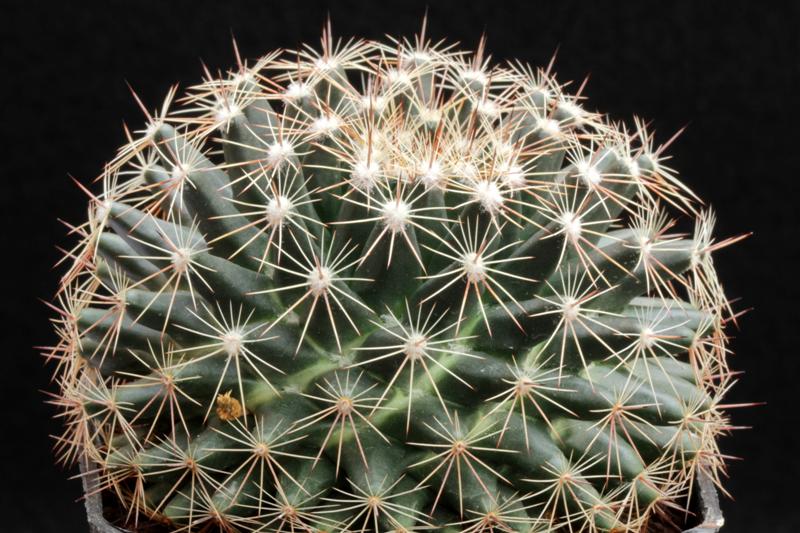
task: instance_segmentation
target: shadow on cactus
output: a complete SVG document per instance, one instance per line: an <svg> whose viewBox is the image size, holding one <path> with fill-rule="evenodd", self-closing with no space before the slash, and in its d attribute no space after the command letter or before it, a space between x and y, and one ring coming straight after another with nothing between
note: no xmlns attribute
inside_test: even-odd
<svg viewBox="0 0 800 533"><path fill-rule="evenodd" d="M54 324L61 341L50 351L60 392L54 400L66 427L56 446L64 463L87 459L99 475L96 488L119 508L119 525L193 531L644 531L654 522L682 524L698 468L718 483L725 467L716 440L730 424L719 402L734 380L726 362L725 324L734 318L715 273L710 253L732 241L713 241L713 216L667 166L664 151L638 119L632 129L587 110L580 95L568 95L547 70L516 63L496 67L486 56L428 42L424 37L385 44L356 40L336 43L327 30L321 48L271 54L193 87L177 101L175 89L104 169L101 191L91 197L87 222L73 229L81 240L68 254Z"/></svg>

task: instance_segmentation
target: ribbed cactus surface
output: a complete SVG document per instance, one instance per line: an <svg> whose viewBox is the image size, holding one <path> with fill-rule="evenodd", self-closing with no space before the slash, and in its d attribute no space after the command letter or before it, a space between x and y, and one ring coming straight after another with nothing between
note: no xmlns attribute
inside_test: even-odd
<svg viewBox="0 0 800 533"><path fill-rule="evenodd" d="M201 82L174 103L175 90L106 167L100 192L92 193L87 222L73 229L80 242L69 252L54 322L61 341L47 354L57 360L58 404L67 428L57 444L65 462L85 457L100 476L97 488L119 502L119 524L142 529L158 522L165 531L520 531L645 531L652 522L684 521L683 509L698 468L715 477L723 466L715 439L727 426L718 402L730 383L723 326L730 314L711 262L713 217L678 179L642 121L630 128L587 109L581 94L569 95L549 71L517 63L492 65L480 47L475 54L427 41L335 42L326 31L320 48L272 54Z"/></svg>

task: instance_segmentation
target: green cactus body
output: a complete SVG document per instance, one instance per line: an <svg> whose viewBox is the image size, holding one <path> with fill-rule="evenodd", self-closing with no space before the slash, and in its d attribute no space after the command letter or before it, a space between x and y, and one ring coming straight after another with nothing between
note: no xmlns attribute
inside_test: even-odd
<svg viewBox="0 0 800 533"><path fill-rule="evenodd" d="M387 45L355 40L336 48L326 33L322 53L273 54L192 88L177 110L168 103L122 149L103 174L103 191L93 199L59 295L63 311L55 321L62 342L53 350L67 430L58 444L66 462L84 456L100 471L100 488L119 499L128 528L156 521L180 531L406 531L435 528L450 531L637 531L683 504L698 467L715 476L722 466L715 440L727 421L717 404L729 381L723 328L728 308L710 260L712 215L697 210L694 195L663 165L664 155L639 121L634 133L584 108L544 71L515 65L490 67L482 57L424 43ZM695 234L676 233L669 211L696 218Z"/></svg>

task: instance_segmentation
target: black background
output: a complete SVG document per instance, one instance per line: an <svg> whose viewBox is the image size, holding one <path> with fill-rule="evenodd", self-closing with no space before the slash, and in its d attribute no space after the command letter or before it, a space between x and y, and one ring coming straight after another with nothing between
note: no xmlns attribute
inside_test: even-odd
<svg viewBox="0 0 800 533"><path fill-rule="evenodd" d="M559 46L556 68L560 80L578 80L591 73L587 91L589 106L626 120L635 114L653 120L662 142L687 123L688 128L671 149L674 165L689 185L718 210L720 237L752 231L755 236L717 255L717 264L730 296L741 298L740 308L754 307L735 334L733 366L746 372L730 397L730 402L768 402L765 406L735 411L734 423L752 427L723 440L724 452L744 460L731 459L728 488L736 500L724 501L728 532L800 532L798 408L800 373L796 343L798 328L798 143L797 132L800 56L800 10L797 3L767 6L759 2L575 2L534 0L514 2L429 2L430 34L473 47L484 30L495 59L519 58L534 64L545 64ZM9 267L3 278L0 411L0 530L14 532L85 532L79 497L80 483L54 465L49 435L58 429L39 389L47 389L49 372L31 346L54 341L47 322L50 313L37 298L48 298L55 289L58 273L51 268L59 256L53 245L69 243L57 218L80 222L85 216L85 197L67 177L68 172L87 184L123 140L122 121L138 127L142 119L124 82L129 81L150 108L158 105L172 82L190 84L201 78L201 59L214 69L233 65L232 33L245 57L317 40L328 12L337 35L379 38L386 34L410 37L420 28L425 3L335 2L111 2L2 3L3 40L0 83L1 189L0 262Z"/></svg>

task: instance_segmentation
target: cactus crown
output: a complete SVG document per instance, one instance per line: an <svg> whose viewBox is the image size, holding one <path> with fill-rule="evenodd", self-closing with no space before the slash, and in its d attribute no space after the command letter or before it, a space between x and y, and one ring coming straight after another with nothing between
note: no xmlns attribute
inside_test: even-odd
<svg viewBox="0 0 800 533"><path fill-rule="evenodd" d="M274 53L193 86L174 107L175 89L105 168L102 191L91 197L87 222L74 229L81 241L65 256L70 265L58 294L56 372L66 429L57 446L65 463L84 457L100 472L99 490L114 493L130 526L154 520L181 531L406 531L435 528L457 531L637 531L680 511L698 468L716 478L723 465L715 440L728 421L718 402L730 383L723 326L730 314L709 254L723 244L712 239L713 217L665 164L667 158L640 120L633 130L586 109L581 95L566 94L547 69L491 64L482 47L470 54L419 37L413 42L334 41L327 30L321 48ZM694 233L679 233L670 212L696 220Z"/></svg>

